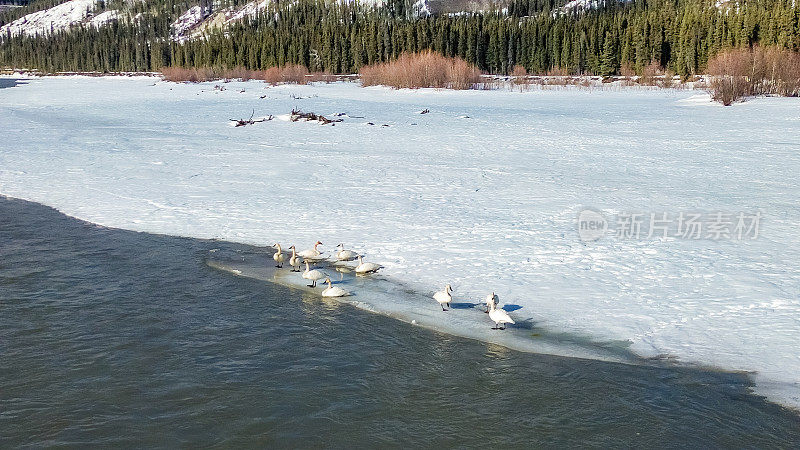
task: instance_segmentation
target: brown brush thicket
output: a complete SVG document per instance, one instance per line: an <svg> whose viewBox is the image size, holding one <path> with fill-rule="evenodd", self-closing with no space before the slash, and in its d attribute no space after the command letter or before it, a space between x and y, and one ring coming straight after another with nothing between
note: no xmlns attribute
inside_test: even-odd
<svg viewBox="0 0 800 450"><path fill-rule="evenodd" d="M531 84L532 84L532 80L529 76L528 72L523 65L515 65L510 73L512 77L512 81L513 85L517 86L521 90L525 90L529 89Z"/></svg>
<svg viewBox="0 0 800 450"><path fill-rule="evenodd" d="M383 85L398 88L432 88L473 89L482 87L481 73L476 67L457 57L446 57L431 51L425 51L420 53L403 53L396 60L362 67L360 71L360 75L363 86Z"/></svg>
<svg viewBox="0 0 800 450"><path fill-rule="evenodd" d="M775 47L755 47L751 49L732 49L721 52L709 60L707 71L710 77L709 88L713 99L722 103L727 106L748 96L765 95L796 96L800 95L800 53Z"/></svg>
<svg viewBox="0 0 800 450"><path fill-rule="evenodd" d="M215 74L219 71L209 68L194 68L172 67L166 67L161 70L163 78L168 81L179 82L196 82L207 81L217 79L222 79Z"/></svg>
<svg viewBox="0 0 800 450"><path fill-rule="evenodd" d="M307 77L309 74L308 70L303 66L299 65L288 65L290 66L278 67L272 67L260 72L258 78L263 80L271 84L287 83L298 84L306 84L308 81Z"/></svg>
<svg viewBox="0 0 800 450"><path fill-rule="evenodd" d="M659 76L664 73L662 67L656 62L652 62L643 68L642 67L641 75L638 80L640 84L652 86L656 85L657 80Z"/></svg>

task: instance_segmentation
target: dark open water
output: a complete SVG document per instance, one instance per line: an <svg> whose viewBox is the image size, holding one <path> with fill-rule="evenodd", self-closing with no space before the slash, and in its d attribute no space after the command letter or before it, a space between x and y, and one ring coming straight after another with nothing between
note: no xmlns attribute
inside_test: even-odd
<svg viewBox="0 0 800 450"><path fill-rule="evenodd" d="M655 368L521 353L472 340L448 336L294 290L217 271L204 264L210 249L251 251L244 246L107 229L69 218L44 206L0 197L0 448L40 445L158 447L277 447L477 446L716 447L800 447L800 417L749 393L747 376L684 368Z"/></svg>
<svg viewBox="0 0 800 450"><path fill-rule="evenodd" d="M6 78L0 78L0 89L14 87L22 84L26 84L27 82L28 81L22 79Z"/></svg>

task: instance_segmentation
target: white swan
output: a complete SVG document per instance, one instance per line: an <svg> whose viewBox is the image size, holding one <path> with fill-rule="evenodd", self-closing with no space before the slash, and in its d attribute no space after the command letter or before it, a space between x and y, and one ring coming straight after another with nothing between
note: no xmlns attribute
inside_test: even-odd
<svg viewBox="0 0 800 450"><path fill-rule="evenodd" d="M317 248L318 246L323 244L319 241L317 241L314 245L312 249L305 250L297 253L299 256L305 259L306 258L310 258L317 257L321 255L321 253Z"/></svg>
<svg viewBox="0 0 800 450"><path fill-rule="evenodd" d="M359 256L357 253L350 250L345 249L343 244L340 243L336 248L340 248L343 249L336 253L336 258L340 261L351 261L355 259Z"/></svg>
<svg viewBox="0 0 800 450"><path fill-rule="evenodd" d="M328 288L324 289L321 295L324 297L338 297L349 296L350 294L349 292L337 286L332 286L331 278L326 278L324 282L328 284Z"/></svg>
<svg viewBox="0 0 800 450"><path fill-rule="evenodd" d="M289 248L292 250L292 254L289 260L290 265L293 267L292 272L300 272L300 268L301 264L300 259L296 253L296 249L294 245L293 245Z"/></svg>
<svg viewBox="0 0 800 450"><path fill-rule="evenodd" d="M318 241L314 244L314 248L297 253L304 260L302 261L307 261L313 263L321 261L326 258L318 248L316 247L322 245L322 242Z"/></svg>
<svg viewBox="0 0 800 450"><path fill-rule="evenodd" d="M319 270L314 269L310 269L308 261L305 261L306 270L302 273L302 278L312 281L312 284L308 285L310 287L316 287L316 282L321 279L326 278L326 274Z"/></svg>
<svg viewBox="0 0 800 450"><path fill-rule="evenodd" d="M499 303L499 298L493 291L492 293L487 295L485 299L486 308L485 313L489 313L490 309L497 306Z"/></svg>
<svg viewBox="0 0 800 450"><path fill-rule="evenodd" d="M362 256L358 255L357 257L359 264L355 269L355 273L360 274L374 273L383 267L379 264L370 262L366 263L363 262Z"/></svg>
<svg viewBox="0 0 800 450"><path fill-rule="evenodd" d="M273 256L274 261L276 262L276 266L274 267L282 268L282 265L285 260L285 256L282 252L280 244L277 243L272 247L277 249L276 253Z"/></svg>
<svg viewBox="0 0 800 450"><path fill-rule="evenodd" d="M436 292L433 297L441 306L443 311L448 311L445 308L445 304L449 308L452 301L452 297L451 293L452 289L448 283L444 290Z"/></svg>
<svg viewBox="0 0 800 450"><path fill-rule="evenodd" d="M514 324L515 323L506 311L502 309L497 309L495 305L492 303L489 312L489 316L491 320L495 322L495 326L491 329L496 329L505 330L505 324L508 323ZM500 324L503 324L502 328L499 328Z"/></svg>

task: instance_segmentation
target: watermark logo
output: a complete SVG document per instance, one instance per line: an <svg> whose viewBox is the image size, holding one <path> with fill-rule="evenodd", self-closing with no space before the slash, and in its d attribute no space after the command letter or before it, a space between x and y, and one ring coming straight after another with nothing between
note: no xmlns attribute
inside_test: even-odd
<svg viewBox="0 0 800 450"><path fill-rule="evenodd" d="M588 209L583 209L578 215L578 232L579 236L582 241L595 241L603 237L608 229L608 223L602 214L596 210Z"/></svg>
<svg viewBox="0 0 800 450"><path fill-rule="evenodd" d="M694 212L681 212L674 214L664 212L654 213L641 212L616 214L612 229L600 211L592 209L583 209L578 216L578 228L579 236L582 241L596 241L607 233L615 238L621 240L643 240L672 238L688 240L752 240L758 238L760 231L762 216L761 212L748 213L742 212L735 213L723 212L704 213Z"/></svg>

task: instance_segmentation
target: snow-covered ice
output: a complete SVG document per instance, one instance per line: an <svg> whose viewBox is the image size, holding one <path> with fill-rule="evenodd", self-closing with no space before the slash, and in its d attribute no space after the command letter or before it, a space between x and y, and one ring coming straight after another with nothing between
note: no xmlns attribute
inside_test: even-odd
<svg viewBox="0 0 800 450"><path fill-rule="evenodd" d="M758 392L786 405L800 406L800 237L800 181L800 99L762 98L724 108L691 91L618 89L530 91L398 91L349 83L269 87L260 82L230 83L225 91L213 90L214 82L194 85L157 82L152 78L68 78L34 78L27 85L0 90L0 193L56 207L67 214L96 223L135 230L270 245L276 241L308 249L318 238L330 249L340 242L385 265L384 273L425 295L452 283L457 301L477 302L494 289L505 303L522 306L511 314L519 322L530 318L536 326L604 341L629 341L631 350L642 356L667 356L686 363L753 372ZM575 218L584 207L595 208L613 222L614 215L629 212L677 214L686 211L762 212L761 225L757 239L624 239L608 236L594 243L579 240ZM234 129L227 119L286 115L294 107L328 116L347 113L336 126L274 120Z"/></svg>

